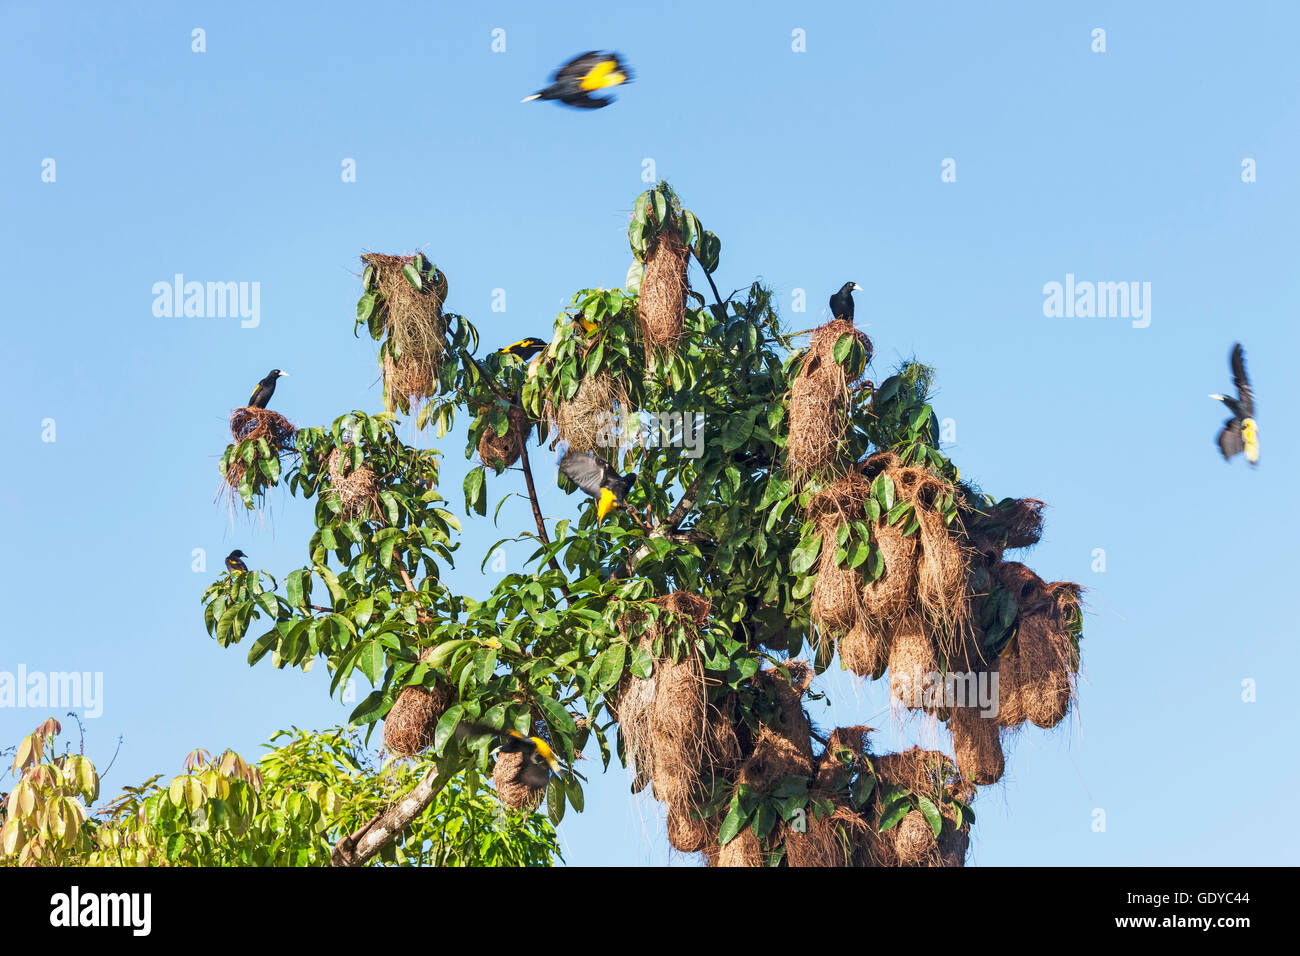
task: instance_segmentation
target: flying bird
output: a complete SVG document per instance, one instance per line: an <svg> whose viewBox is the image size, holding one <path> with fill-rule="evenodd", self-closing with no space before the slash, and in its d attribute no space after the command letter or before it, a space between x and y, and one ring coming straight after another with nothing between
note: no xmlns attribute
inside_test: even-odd
<svg viewBox="0 0 1300 956"><path fill-rule="evenodd" d="M274 393L277 379L290 374L277 369L272 369L263 379L259 381L248 403L248 407L266 408L269 401Z"/></svg>
<svg viewBox="0 0 1300 956"><path fill-rule="evenodd" d="M501 354L510 355L526 360L547 348L548 343L536 337L528 337L499 350Z"/></svg>
<svg viewBox="0 0 1300 956"><path fill-rule="evenodd" d="M601 523L616 505L623 502L637 479L636 472L621 477L618 472L609 462L598 456L573 450L565 452L559 464L560 471L586 493L596 499L598 519Z"/></svg>
<svg viewBox="0 0 1300 956"><path fill-rule="evenodd" d="M236 549L226 556L224 563L228 572L247 572L248 568L242 559L248 556L241 550Z"/></svg>
<svg viewBox="0 0 1300 956"><path fill-rule="evenodd" d="M1244 351L1240 343L1235 343L1230 356L1230 364L1237 393L1236 399L1213 393L1210 398L1223 402L1233 415L1226 421L1217 439L1220 450L1226 461L1244 450L1247 460L1254 467L1259 459L1259 447L1253 393L1245 368Z"/></svg>
<svg viewBox="0 0 1300 956"><path fill-rule="evenodd" d="M861 287L853 282L846 282L838 291L831 296L829 301L832 319L841 318L846 319L851 322L854 320L855 305L852 296L852 291L860 291Z"/></svg>
<svg viewBox="0 0 1300 956"><path fill-rule="evenodd" d="M598 109L614 103L614 97L592 97L591 92L631 82L632 74L617 53L590 51L574 58L557 70L553 75L549 86L525 98L522 103L537 99L548 100L558 100L568 106L586 109Z"/></svg>
<svg viewBox="0 0 1300 956"><path fill-rule="evenodd" d="M540 737L535 736L527 737L512 729L509 730L503 743L493 751L493 755L500 753L521 753L523 757L522 764L514 782L521 783L533 788L545 787L549 781L550 772L560 772L561 765L548 743Z"/></svg>

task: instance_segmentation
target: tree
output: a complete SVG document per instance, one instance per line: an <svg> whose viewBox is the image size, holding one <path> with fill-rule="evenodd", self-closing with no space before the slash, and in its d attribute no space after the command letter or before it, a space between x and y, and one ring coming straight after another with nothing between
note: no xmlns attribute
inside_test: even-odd
<svg viewBox="0 0 1300 956"><path fill-rule="evenodd" d="M231 750L215 756L199 749L186 756L182 772L164 784L158 774L138 786L124 788L116 798L95 810L101 783L93 762L82 753L58 752L59 723L51 718L19 744L12 770L20 777L0 809L0 861L19 865L104 866L307 866L328 864L334 844L418 782L432 761L392 762L378 767L354 731L337 728L318 733L297 730L276 732L261 760L252 766ZM422 818L374 857L374 862L393 865L548 865L559 853L554 829L538 815L505 811L472 774L441 790Z"/></svg>
<svg viewBox="0 0 1300 956"><path fill-rule="evenodd" d="M873 344L848 321L832 320L802 349L779 321L771 291L756 281L723 299L715 284L722 244L663 182L637 198L628 235L634 260L624 289L581 289L558 317L550 343L529 363L498 351L478 356L478 334L468 319L443 311L449 280L426 257L366 256L356 322L378 342L386 412L348 412L327 428L236 430L221 470L248 508L274 483L316 502L306 563L278 579L263 571L228 573L205 593L207 629L226 647L252 636L248 662L308 668L321 659L332 676L331 693L359 670L374 688L350 716L358 725L425 723L415 735L389 734L390 749L425 752L428 769L405 799L364 823L335 846L334 863L361 864L407 834L447 782L495 767L490 751L505 730L545 737L566 766L544 788L550 820L583 806L583 778L573 759L592 739L606 768L615 750L668 805L670 840L715 862L961 862L976 788L1001 776L1000 735L1016 727L929 693L961 682L1014 683L1018 718L1049 726L1065 714L1078 665L1078 588L1045 583L1001 553L1037 541L1040 501L988 498L967 482L940 449L928 368L911 362L877 385L865 379ZM482 601L448 591L439 577L461 546L461 526L437 490L439 452L412 448L397 438L398 411L445 438L460 411L471 416L466 455L483 459L464 480L465 515L486 517L491 486L517 461L536 526L508 539L537 545L523 572L508 574ZM938 754L872 755L861 727L818 734L800 704L839 649L841 664L870 679L890 671L891 689L903 700L907 665L917 664L915 707L950 723L957 760ZM576 451L598 451L638 477L625 506L602 524L585 504L577 520L542 515L530 455L553 434ZM692 259L707 280L712 302L688 287Z"/></svg>

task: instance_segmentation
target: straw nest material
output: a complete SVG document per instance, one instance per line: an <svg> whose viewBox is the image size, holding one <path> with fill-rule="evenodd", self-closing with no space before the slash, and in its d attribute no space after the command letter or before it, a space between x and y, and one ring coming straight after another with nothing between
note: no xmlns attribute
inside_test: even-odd
<svg viewBox="0 0 1300 956"><path fill-rule="evenodd" d="M957 767L963 776L975 784L982 786L995 783L1002 778L1005 767L999 732L999 721L992 716L983 716L980 708L973 706L953 707L948 723L952 735Z"/></svg>
<svg viewBox="0 0 1300 956"><path fill-rule="evenodd" d="M378 512L377 486L373 470L364 464L353 469L350 449L334 448L327 459L327 470L329 478L327 493L339 502L341 516L346 520L366 518Z"/></svg>
<svg viewBox="0 0 1300 956"><path fill-rule="evenodd" d="M865 770L869 760L869 736L873 729L865 724L832 729L823 752L818 759L816 786L823 791L836 791L846 783L853 769ZM844 762L847 756L849 763Z"/></svg>
<svg viewBox="0 0 1300 956"><path fill-rule="evenodd" d="M249 406L237 408L233 411L230 421L230 429L235 442L251 440L265 439L274 451L293 450L296 443L296 429L282 414L269 409Z"/></svg>
<svg viewBox="0 0 1300 956"><path fill-rule="evenodd" d="M646 347L671 351L675 349L682 338L688 287L687 272L689 251L682 240L679 230L671 224L653 238L647 255L639 293L638 313Z"/></svg>
<svg viewBox="0 0 1300 956"><path fill-rule="evenodd" d="M422 289L416 289L403 274L403 267L414 264L414 257L367 253L360 258L375 269L375 288L378 294L377 306L387 331L391 354L386 351L383 365L385 403L392 411L394 395L403 395L415 400L435 395L445 347L445 326L442 309L446 288L445 279L440 275L425 274Z"/></svg>
<svg viewBox="0 0 1300 956"><path fill-rule="evenodd" d="M454 688L440 681L432 691L420 686L408 686L401 691L385 719L383 732L385 745L389 752L404 757L414 756L432 744L437 723L456 698ZM429 655L427 650L421 659Z"/></svg>
<svg viewBox="0 0 1300 956"><path fill-rule="evenodd" d="M859 621L862 609L861 603L862 577L859 570L835 563L838 529L865 516L865 503L870 493L870 482L857 473L850 473L812 496L807 507L808 518L815 522L822 539L817 576L813 589L810 616L819 628L834 633L848 632Z"/></svg>
<svg viewBox="0 0 1300 956"><path fill-rule="evenodd" d="M1043 515L1044 502L1037 499L1027 498L1023 499L1011 499L998 507L999 519L1006 525L1006 542L1005 547L1010 549L1031 547L1041 540L1044 522Z"/></svg>
<svg viewBox="0 0 1300 956"><path fill-rule="evenodd" d="M1076 693L1074 676L1079 666L1078 651L1071 633L1071 624L1078 625L1075 617L1079 612L1079 587L1071 582L1046 583L1029 569L1015 562L1005 562L996 569L995 576L1016 598L1019 609L1015 641L1006 658L999 662L999 697L1002 702L998 721L1005 726L1014 726L1026 720L1042 728L1053 728L1065 718Z"/></svg>
<svg viewBox="0 0 1300 956"><path fill-rule="evenodd" d="M765 856L752 829L747 827L726 844L718 849L716 855L708 853L709 865L720 867L760 867L765 865Z"/></svg>
<svg viewBox="0 0 1300 956"><path fill-rule="evenodd" d="M555 436L552 446L562 441L567 442L571 449L581 452L603 452L608 458L617 450L618 436L611 433L618 416L625 417L631 414L630 403L626 390L620 381L609 373L602 371L596 375L583 378L573 398L567 400L547 399L546 416L550 420Z"/></svg>
<svg viewBox="0 0 1300 956"><path fill-rule="evenodd" d="M481 461L485 464L493 465L499 460L503 469L513 466L521 456L523 444L529 431L526 414L522 409L512 406L507 413L508 426L505 435L498 435L495 427L489 422L478 443L478 453Z"/></svg>
<svg viewBox="0 0 1300 956"><path fill-rule="evenodd" d="M801 480L813 474L833 469L837 462L840 444L847 428L851 386L859 380L865 368L848 372L834 357L834 348L841 335L853 335L863 347L869 363L872 350L870 339L847 319L836 319L815 330L800 370L792 384L788 401L789 424L787 464L794 477Z"/></svg>
<svg viewBox="0 0 1300 956"><path fill-rule="evenodd" d="M834 812L820 819L815 812L807 812L804 819L805 829L802 833L788 825L783 828L787 865L791 867L838 867L851 866L859 862L861 841L865 838L869 825L862 815L841 800L836 799Z"/></svg>
<svg viewBox="0 0 1300 956"><path fill-rule="evenodd" d="M889 653L890 696L891 702L911 710L923 709L932 710L937 709L935 704L926 702L928 682L934 680L931 676L939 673L939 667L932 642L915 615L907 615L899 624L894 634Z"/></svg>
<svg viewBox="0 0 1300 956"><path fill-rule="evenodd" d="M866 583L862 591L862 605L868 616L881 620L888 620L906 611L915 602L919 565L919 537L915 534L903 536L901 525L891 525L883 520L872 526L873 542L883 561L884 570L880 577Z"/></svg>
<svg viewBox="0 0 1300 956"><path fill-rule="evenodd" d="M681 852L690 853L704 851L709 844L717 842L717 827L703 820L694 818L688 810L679 809L670 804L668 808L666 822L667 834L670 845Z"/></svg>
<svg viewBox="0 0 1300 956"><path fill-rule="evenodd" d="M871 455L863 464L865 475L885 474L893 481L896 501L911 503L918 526L919 555L916 565L916 605L937 639L939 653L950 660L971 634L972 600L968 584L971 549L963 543L964 529L960 517L955 518L952 526L946 525L938 504L943 497L958 494L957 488L925 468L905 465L892 451ZM886 533L878 527L878 545L886 556L885 547L896 548L895 556L906 569L909 557L904 544L886 543ZM894 587L905 594L905 581Z"/></svg>
<svg viewBox="0 0 1300 956"><path fill-rule="evenodd" d="M902 752L880 755L873 759L879 781L908 789L915 795L927 797L941 813L942 824L937 841L929 823L919 811L912 810L894 827L882 833L878 830L880 807L879 800L872 804L872 820L863 840L864 855L877 866L963 867L969 842L969 822L965 820L957 827L954 799L969 804L975 796L974 784L958 775L951 759L942 753L914 747Z"/></svg>
<svg viewBox="0 0 1300 956"><path fill-rule="evenodd" d="M525 755L521 752L502 752L497 755L493 778L498 797L507 808L534 810L538 808L545 796L545 787L533 787L522 781Z"/></svg>
<svg viewBox="0 0 1300 956"><path fill-rule="evenodd" d="M845 667L859 676L876 679L884 673L888 664L890 652L889 632L868 620L860 619L837 643L840 658Z"/></svg>

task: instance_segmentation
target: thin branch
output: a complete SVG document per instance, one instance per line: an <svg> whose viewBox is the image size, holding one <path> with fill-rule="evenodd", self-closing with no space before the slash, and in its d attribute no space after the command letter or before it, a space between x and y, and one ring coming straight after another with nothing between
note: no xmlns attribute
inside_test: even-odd
<svg viewBox="0 0 1300 956"><path fill-rule="evenodd" d="M653 529L649 535L653 538L672 537L694 506L703 476L699 475L662 524ZM642 560L653 552L648 543L643 543L641 547L629 558L620 571L615 573L612 577L629 577Z"/></svg>
<svg viewBox="0 0 1300 956"><path fill-rule="evenodd" d="M548 547L551 543L546 530L543 517L540 510L538 497L531 469L527 446L527 436L525 435L520 443L522 469L524 474L530 503L537 527L539 535L544 547ZM564 574L553 554L548 559L549 566L564 579ZM559 586L566 599L572 600L567 586L562 579Z"/></svg>

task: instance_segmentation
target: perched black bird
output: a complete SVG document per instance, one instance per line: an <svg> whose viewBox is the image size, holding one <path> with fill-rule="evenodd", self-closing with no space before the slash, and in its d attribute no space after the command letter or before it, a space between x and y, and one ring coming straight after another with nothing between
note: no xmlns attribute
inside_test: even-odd
<svg viewBox="0 0 1300 956"><path fill-rule="evenodd" d="M843 318L852 322L854 318L855 306L852 296L852 291L860 291L861 287L853 282L846 282L838 291L831 296L829 301L832 318Z"/></svg>
<svg viewBox="0 0 1300 956"><path fill-rule="evenodd" d="M229 554L225 559L225 566L228 572L247 572L248 568L242 559L248 556L240 550L236 549Z"/></svg>
<svg viewBox="0 0 1300 956"><path fill-rule="evenodd" d="M1244 351L1240 343L1235 343L1229 360L1237 393L1236 399L1213 393L1210 398L1224 402L1233 416L1226 421L1217 439L1220 450L1226 461L1244 450L1247 459L1253 467L1259 461L1259 448L1253 393L1245 368Z"/></svg>
<svg viewBox="0 0 1300 956"><path fill-rule="evenodd" d="M591 51L576 57L558 69L551 78L551 85L525 98L523 102L539 99L546 100L558 100L572 108L597 109L610 105L615 99L595 97L589 95L594 91L627 83L632 80L632 73L616 53Z"/></svg>
<svg viewBox="0 0 1300 956"><path fill-rule="evenodd" d="M548 343L536 337L528 337L499 350L502 354L514 356L526 360L547 348Z"/></svg>
<svg viewBox="0 0 1300 956"><path fill-rule="evenodd" d="M582 490L596 499L598 520L602 522L615 505L623 501L636 481L636 472L621 477L617 470L603 458L592 454L570 450L565 452L559 464L560 470Z"/></svg>
<svg viewBox="0 0 1300 956"><path fill-rule="evenodd" d="M274 393L277 379L289 374L278 369L272 369L263 379L259 381L248 403L248 407L266 408L269 401Z"/></svg>

